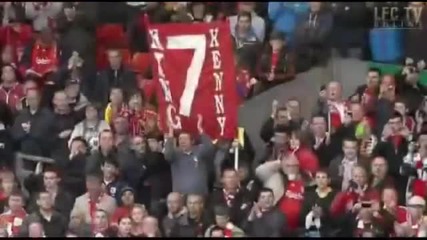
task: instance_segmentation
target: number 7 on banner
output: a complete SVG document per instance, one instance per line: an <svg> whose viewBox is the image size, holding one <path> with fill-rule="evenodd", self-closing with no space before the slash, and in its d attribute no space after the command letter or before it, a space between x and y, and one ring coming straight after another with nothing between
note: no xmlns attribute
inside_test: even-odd
<svg viewBox="0 0 427 240"><path fill-rule="evenodd" d="M198 86L204 62L206 55L206 36L202 34L198 34L196 35L189 35L171 36L167 37L167 49L175 50L194 49L194 53L189 67L187 70L186 76L185 87L180 99L180 105L179 114L188 117L191 115L191 109L194 98L195 92Z"/></svg>

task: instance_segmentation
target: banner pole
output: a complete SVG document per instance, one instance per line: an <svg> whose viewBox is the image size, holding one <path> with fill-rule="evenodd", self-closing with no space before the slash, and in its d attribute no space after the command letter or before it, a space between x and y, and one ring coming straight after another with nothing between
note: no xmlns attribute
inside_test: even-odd
<svg viewBox="0 0 427 240"><path fill-rule="evenodd" d="M239 162L239 148L240 147L236 146L234 152L234 167L236 171L238 170Z"/></svg>

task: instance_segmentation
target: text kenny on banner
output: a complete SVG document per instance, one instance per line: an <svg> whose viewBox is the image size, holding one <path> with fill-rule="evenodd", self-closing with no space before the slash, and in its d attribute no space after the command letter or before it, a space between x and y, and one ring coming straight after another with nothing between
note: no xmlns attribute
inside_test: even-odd
<svg viewBox="0 0 427 240"><path fill-rule="evenodd" d="M167 129L166 125L167 119L172 120L174 129L180 129L193 133L197 133L197 114L201 114L203 118L203 126L206 133L214 139L219 138L232 139L236 136L238 103L237 98L233 52L229 26L226 22L187 24L182 23L160 24L148 24L149 40L153 63L153 75L159 89L158 93L160 122L162 129Z"/></svg>

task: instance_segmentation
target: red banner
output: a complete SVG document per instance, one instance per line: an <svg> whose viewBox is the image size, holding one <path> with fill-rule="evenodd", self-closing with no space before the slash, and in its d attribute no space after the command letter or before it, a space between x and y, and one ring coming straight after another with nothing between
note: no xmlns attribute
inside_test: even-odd
<svg viewBox="0 0 427 240"><path fill-rule="evenodd" d="M149 24L149 36L151 53L153 58L153 74L159 90L159 110L162 128L165 129L167 119L172 121L174 129L180 129L193 133L197 133L197 115L201 114L203 118L203 126L206 133L214 139L219 138L233 139L236 135L238 106L236 88L235 65L229 26L226 22L217 22L215 23L180 24Z"/></svg>

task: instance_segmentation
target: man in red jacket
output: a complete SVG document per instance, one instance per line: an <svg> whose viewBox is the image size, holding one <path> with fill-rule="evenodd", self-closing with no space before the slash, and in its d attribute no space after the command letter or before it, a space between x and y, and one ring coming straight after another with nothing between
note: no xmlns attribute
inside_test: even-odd
<svg viewBox="0 0 427 240"><path fill-rule="evenodd" d="M6 228L8 233L8 236L11 237L17 236L19 232L22 225L24 219L26 218L27 214L23 207L24 207L24 198L22 194L18 192L14 192L9 196L8 203L9 210L0 215L0 221L6 224Z"/></svg>

